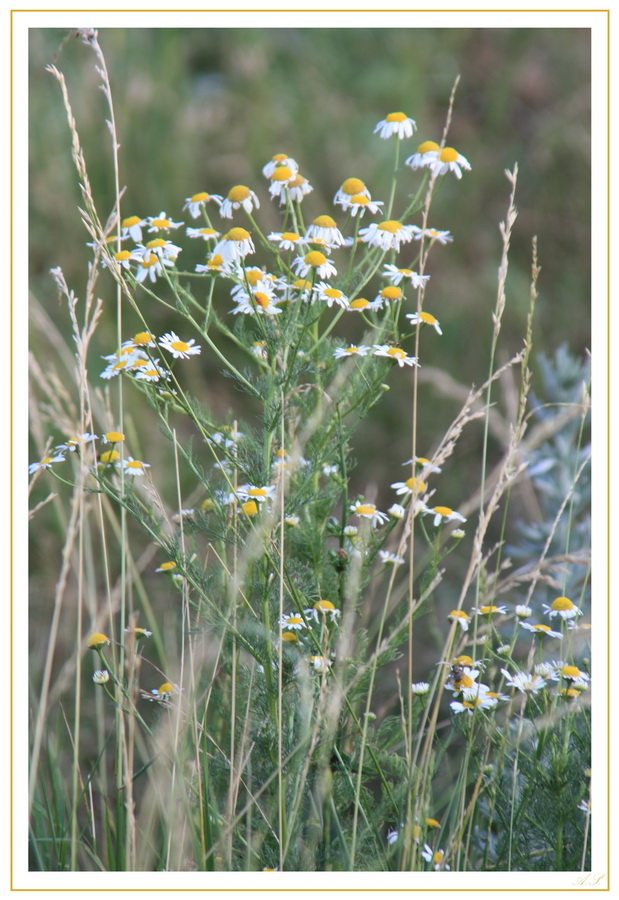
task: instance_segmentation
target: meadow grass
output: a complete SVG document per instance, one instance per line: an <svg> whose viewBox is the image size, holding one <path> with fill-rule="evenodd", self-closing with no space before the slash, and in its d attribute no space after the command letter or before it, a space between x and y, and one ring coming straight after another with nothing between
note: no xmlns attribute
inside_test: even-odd
<svg viewBox="0 0 619 900"><path fill-rule="evenodd" d="M368 140L392 146L392 170L379 204L356 175L344 171L332 209L312 209L311 178L283 151L265 163L263 174L281 230L262 228L259 196L244 183L217 197L202 190L184 201L182 223L164 211L143 218L124 208L118 133L109 76L96 31L78 33L93 55L106 103L114 197L104 214L96 205L63 73L50 65L63 97L81 195L80 212L91 254L82 296L76 295L59 267L51 269L67 319L61 328L33 301L33 316L68 367L42 375L33 357L32 436L41 458L32 465L33 533L51 523L63 536L63 551L56 563L51 624L31 688L30 867L44 871L217 870L471 871L586 870L590 864L590 709L588 505L588 366L565 353L541 360L545 378L533 392L530 366L540 265L532 238L528 311L519 352L506 356L500 347L519 170L506 171L505 209L491 334L484 383L464 391L436 349L450 316L434 317L429 261L437 256L448 266L450 234L432 229L432 203L438 189L457 198L460 179L476 177L466 158L448 144L457 81L437 141L408 149L417 124L404 112L368 124ZM373 429L373 414L388 390L405 394L410 451L389 485L359 484L355 477L355 439ZM450 426L421 447L417 427L425 377L462 403ZM458 466L459 441L473 428L483 433L477 483L451 499L441 492L442 468ZM216 383L205 389L192 371L207 354L238 393L239 407L218 418ZM98 327L113 318L116 337L102 363L93 352ZM512 492L521 488L536 513L532 524L513 513ZM204 247L204 262L185 271L182 254L194 241ZM173 324L164 335L151 323L154 309L165 309ZM114 309L99 296L99 279L115 283ZM501 435L503 455L491 459L487 446L492 433ZM458 571L458 590L443 593L448 568ZM161 208L175 203L162 189ZM391 495L384 511L376 500Z"/></svg>

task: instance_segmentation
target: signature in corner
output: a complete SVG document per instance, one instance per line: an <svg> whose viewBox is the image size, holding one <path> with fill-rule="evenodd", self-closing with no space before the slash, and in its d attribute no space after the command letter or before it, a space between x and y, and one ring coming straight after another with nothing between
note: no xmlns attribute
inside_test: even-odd
<svg viewBox="0 0 619 900"><path fill-rule="evenodd" d="M606 877L606 873L588 873L577 878L573 883L574 884L581 887L588 886L594 886L598 884L602 879Z"/></svg>

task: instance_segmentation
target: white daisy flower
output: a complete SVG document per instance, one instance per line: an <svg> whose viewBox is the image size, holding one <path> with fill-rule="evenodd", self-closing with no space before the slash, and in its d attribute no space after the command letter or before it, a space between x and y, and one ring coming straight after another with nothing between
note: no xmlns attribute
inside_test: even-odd
<svg viewBox="0 0 619 900"><path fill-rule="evenodd" d="M423 228L416 226L411 226L412 235L415 240L421 240L426 237L431 242L436 242L443 245L453 241L453 238L448 230L439 230L432 228Z"/></svg>
<svg viewBox="0 0 619 900"><path fill-rule="evenodd" d="M417 288L426 284L429 280L431 276L421 276L413 270L405 268L399 268L392 264L385 264L383 270L383 275L388 278L393 285L400 285L401 281L406 281L410 283L412 287ZM412 229L413 225L408 227Z"/></svg>
<svg viewBox="0 0 619 900"><path fill-rule="evenodd" d="M399 368L405 365L412 366L419 366L418 359L415 357L409 357L402 348L396 346L382 345L374 345L374 356L386 357L398 363Z"/></svg>
<svg viewBox="0 0 619 900"><path fill-rule="evenodd" d="M355 177L351 177L345 180L335 195L334 200L334 205L342 205L348 202L355 196L363 196L371 201L371 196L365 184L361 179Z"/></svg>
<svg viewBox="0 0 619 900"><path fill-rule="evenodd" d="M366 228L360 229L359 234L360 239L371 246L377 246L386 251L393 249L399 253L401 243L406 243L412 240L411 225L405 225L395 220L387 220L380 223L372 223Z"/></svg>
<svg viewBox="0 0 619 900"><path fill-rule="evenodd" d="M239 497L244 500L253 500L262 503L268 500L274 499L276 491L276 487L272 485L262 486L258 486L251 484L245 484L236 489Z"/></svg>
<svg viewBox="0 0 619 900"><path fill-rule="evenodd" d="M304 278L313 270L317 277L321 279L331 277L336 275L337 271L335 267L322 252L315 250L309 252L303 257L299 256L292 262L292 268L296 274Z"/></svg>
<svg viewBox="0 0 619 900"><path fill-rule="evenodd" d="M269 187L269 193L272 198L278 197L283 198L285 203L286 197L287 186L295 179L297 172L289 167L284 165L280 165L275 168L270 176L271 183Z"/></svg>
<svg viewBox="0 0 619 900"><path fill-rule="evenodd" d="M385 119L380 121L374 129L374 133L379 132L380 139L387 139L395 134L399 139L410 138L416 129L416 122L411 118L402 112L394 112L387 115Z"/></svg>
<svg viewBox="0 0 619 900"><path fill-rule="evenodd" d="M328 283L320 282L314 286L313 290L318 300L326 303L330 309L334 303L341 307L346 308L350 302L341 290L331 287Z"/></svg>
<svg viewBox="0 0 619 900"><path fill-rule="evenodd" d="M412 325L424 324L431 325L439 335L442 335L442 331L440 327L440 324L434 316L426 312L422 312L420 313L406 314L406 318L409 319Z"/></svg>
<svg viewBox="0 0 619 900"><path fill-rule="evenodd" d="M136 243L140 243L142 240L142 228L147 224L147 220L142 219L138 216L130 216L121 220L121 241L129 237Z"/></svg>
<svg viewBox="0 0 619 900"><path fill-rule="evenodd" d="M501 673L506 677L506 685L514 688L523 693L532 693L536 694L546 686L546 681L540 675L521 672L511 674L505 669L501 669Z"/></svg>
<svg viewBox="0 0 619 900"><path fill-rule="evenodd" d="M363 518L368 518L372 520L372 525L376 527L388 521L388 516L384 513L378 511L375 505L363 502L364 501L358 501L358 502L350 506L350 511Z"/></svg>
<svg viewBox="0 0 619 900"><path fill-rule="evenodd" d="M434 526L436 527L444 521L455 521L465 522L467 521L465 517L450 508L443 506L438 506L433 508L427 508L421 511L425 514L429 513L434 515Z"/></svg>
<svg viewBox="0 0 619 900"><path fill-rule="evenodd" d="M377 311L383 308L383 303L381 299L376 299L373 301L368 301L366 298L358 297L348 303L348 311L364 312L369 311Z"/></svg>
<svg viewBox="0 0 619 900"><path fill-rule="evenodd" d="M283 153L279 153L274 155L268 163L263 167L262 172L266 179L270 179L273 173L277 167L284 166L297 172L298 172L298 163L292 158Z"/></svg>
<svg viewBox="0 0 619 900"><path fill-rule="evenodd" d="M186 208L193 219L198 218L208 202L213 201L220 206L224 198L220 195L212 194L205 192L199 192L185 199L185 203L183 207L183 212Z"/></svg>
<svg viewBox="0 0 619 900"><path fill-rule="evenodd" d="M371 347L363 346L350 345L347 347L337 347L333 355L335 359L339 359L357 355L360 356L366 356L371 351Z"/></svg>
<svg viewBox="0 0 619 900"><path fill-rule="evenodd" d="M466 158L460 154L453 148L449 147L445 147L439 151L435 159L430 163L430 167L433 173L438 177L444 175L450 171L454 173L459 180L462 176L462 169L469 171L471 170L470 164Z"/></svg>
<svg viewBox="0 0 619 900"><path fill-rule="evenodd" d="M213 250L213 254L220 254L224 263L229 265L241 261L247 255L256 251L250 235L248 231L241 227L234 227L228 231L216 245Z"/></svg>
<svg viewBox="0 0 619 900"><path fill-rule="evenodd" d="M145 473L145 469L150 467L150 465L142 461L134 459L130 456L127 458L122 460L122 465L125 475L138 476L143 476Z"/></svg>
<svg viewBox="0 0 619 900"><path fill-rule="evenodd" d="M282 232L278 233L274 232L267 236L267 239L278 244L280 250L294 250L301 241L300 235L295 232Z"/></svg>
<svg viewBox="0 0 619 900"><path fill-rule="evenodd" d="M138 262L136 277L137 281L141 283L148 277L151 283L155 283L158 277L162 275L164 266L169 268L174 266L173 260L160 257L152 251L148 251L148 255L143 255L144 248L139 249L132 251L132 258Z"/></svg>
<svg viewBox="0 0 619 900"><path fill-rule="evenodd" d="M419 494L425 492L427 486L425 482L419 478L412 477L403 482L396 482L391 484L391 488L395 489L398 495L411 495L415 493Z"/></svg>
<svg viewBox="0 0 619 900"><path fill-rule="evenodd" d="M280 207L286 203L286 194L290 201L300 203L306 195L313 191L312 185L308 182L306 178L299 173L297 173L294 179L288 183L285 194L280 197Z"/></svg>
<svg viewBox="0 0 619 900"><path fill-rule="evenodd" d="M220 214L222 218L233 218L233 211L242 207L247 213L251 213L254 208L259 208L259 201L255 193L247 187L243 185L236 185L229 191L225 200L223 200L220 206Z"/></svg>
<svg viewBox="0 0 619 900"><path fill-rule="evenodd" d="M175 222L168 218L164 210L156 217L147 217L146 221L149 226L148 231L151 232L155 232L164 231L177 228L184 224L183 222Z"/></svg>
<svg viewBox="0 0 619 900"><path fill-rule="evenodd" d="M414 169L426 167L432 164L436 158L440 149L439 144L433 141L424 141L418 147L416 153L406 159L405 164Z"/></svg>
<svg viewBox="0 0 619 900"><path fill-rule="evenodd" d="M405 559L391 552L379 550L379 555L382 562L384 566L396 566L405 563Z"/></svg>
<svg viewBox="0 0 619 900"><path fill-rule="evenodd" d="M363 194L358 194L352 196L349 200L340 202L344 211L350 212L352 217L356 217L358 213L360 219L367 211L375 215L381 212L381 207L385 206L383 201L373 201Z"/></svg>
<svg viewBox="0 0 619 900"><path fill-rule="evenodd" d="M195 340L191 339L187 342L183 341L173 332L169 332L162 336L158 342L160 346L172 353L174 358L187 358L192 355L201 354L201 347L195 344Z"/></svg>
<svg viewBox="0 0 619 900"><path fill-rule="evenodd" d="M317 240L322 241L331 246L338 246L343 244L344 239L333 218L327 215L321 215L314 219L311 225L307 228L304 242L309 243L313 243Z"/></svg>
<svg viewBox="0 0 619 900"><path fill-rule="evenodd" d="M206 241L220 237L220 232L210 227L195 228L187 227L186 232L187 236L191 238L200 238Z"/></svg>
<svg viewBox="0 0 619 900"><path fill-rule="evenodd" d="M413 694L418 695L423 695L428 693L430 687L429 683L425 682L419 682L411 684L411 690Z"/></svg>
<svg viewBox="0 0 619 900"><path fill-rule="evenodd" d="M56 454L55 456L48 456L35 463L30 464L28 468L28 473L31 474L41 469L49 469L55 463L64 461L65 457L60 454Z"/></svg>
<svg viewBox="0 0 619 900"><path fill-rule="evenodd" d="M567 598L562 596L555 599L551 605L542 604L544 611L548 613L549 617L552 618L557 615L566 620L572 619L578 615L582 615L582 611L572 603L572 601Z"/></svg>
<svg viewBox="0 0 619 900"><path fill-rule="evenodd" d="M520 622L521 626L527 630L542 636L550 637L560 639L564 638L563 637L562 633L553 631L546 624L533 624L526 622Z"/></svg>

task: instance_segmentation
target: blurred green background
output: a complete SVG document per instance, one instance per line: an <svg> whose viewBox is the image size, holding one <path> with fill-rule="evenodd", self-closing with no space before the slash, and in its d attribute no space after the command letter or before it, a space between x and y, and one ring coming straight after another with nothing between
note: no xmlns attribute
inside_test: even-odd
<svg viewBox="0 0 619 900"><path fill-rule="evenodd" d="M265 230L280 230L277 209L269 199L261 169L276 151L291 154L315 189L304 202L305 222L322 213L333 213L332 198L346 176L362 177L376 199L388 200L394 140L381 141L372 130L388 113L401 110L416 119L419 131L403 145L402 160L426 139L440 140L454 78L460 76L449 140L472 164L460 182L449 176L434 199L430 225L452 231L454 244L432 250L426 308L441 320L444 336L424 332L422 364L441 368L465 388L486 378L501 245L498 224L505 216L510 188L503 172L518 162L517 219L511 248L507 307L499 348L500 361L521 348L528 307L532 235L538 236L541 269L533 351L552 353L562 342L580 356L590 344L590 32L583 29L202 29L103 29L98 33L111 78L120 143L121 184L126 187L122 214L156 215L160 211L194 225L182 208L185 198L200 190L224 194L236 183L248 184L261 197L259 220ZM59 305L49 268L60 265L76 294L83 294L88 250L77 207L81 200L70 153L70 137L58 84L44 69L53 60L67 32L57 29L33 30L30 35L30 215L31 291L69 341L71 328L65 308ZM100 216L105 220L114 203L110 139L105 123L107 113L91 49L71 37L56 63L65 74ZM410 383L409 373L396 372L390 379L392 389L360 430L354 446L359 465L350 490L361 491L373 480L380 504L394 501L390 483L403 477L402 461L410 457L410 394L399 386ZM455 457L446 465L436 502L458 507L479 483L481 426L465 431ZM245 398L219 377L219 363L204 353L187 371L188 389L225 419L230 406L242 414ZM424 383L421 388L418 451L428 456L461 404ZM114 283L105 275L98 283L99 295L110 299L110 316L101 323L89 365L94 382L104 363L97 357L115 347ZM31 328L31 349L44 367L64 365L43 329ZM56 570L60 540L38 534L37 550L42 572ZM183 264L191 270L202 250L176 233L185 248ZM174 317L153 308L149 323L164 330L175 326ZM406 168L401 177L405 192L414 191L419 177ZM151 463L163 452L154 440L148 447ZM502 448L491 439L490 459L497 458ZM128 314L124 337L134 333Z"/></svg>

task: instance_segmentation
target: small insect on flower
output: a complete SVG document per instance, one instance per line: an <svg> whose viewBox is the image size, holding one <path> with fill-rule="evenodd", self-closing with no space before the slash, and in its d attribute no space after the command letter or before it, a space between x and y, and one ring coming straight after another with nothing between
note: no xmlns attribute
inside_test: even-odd
<svg viewBox="0 0 619 900"><path fill-rule="evenodd" d="M173 332L169 332L164 335L158 340L158 344L172 354L174 358L187 358L192 355L201 354L201 348L199 345L195 345L195 340L191 339L187 342L183 341Z"/></svg>
<svg viewBox="0 0 619 900"><path fill-rule="evenodd" d="M439 322L434 316L427 312L423 312L419 313L407 314L405 318L409 319L412 325L420 325L427 324L434 328L439 335L442 335L442 331Z"/></svg>
<svg viewBox="0 0 619 900"><path fill-rule="evenodd" d="M411 118L402 112L392 112L377 124L374 130L374 134L378 132L381 139L387 139L395 134L399 139L410 138L416 129L416 122Z"/></svg>
<svg viewBox="0 0 619 900"><path fill-rule="evenodd" d="M188 211L192 218L198 218L208 202L213 201L220 206L224 198L220 195L214 194L210 194L206 192L199 192L185 199L185 203L182 209Z"/></svg>
<svg viewBox="0 0 619 900"><path fill-rule="evenodd" d="M377 527L388 521L388 517L385 513L378 511L375 505L367 502L359 501L349 507L351 512L363 518L367 518L371 519L373 527Z"/></svg>

